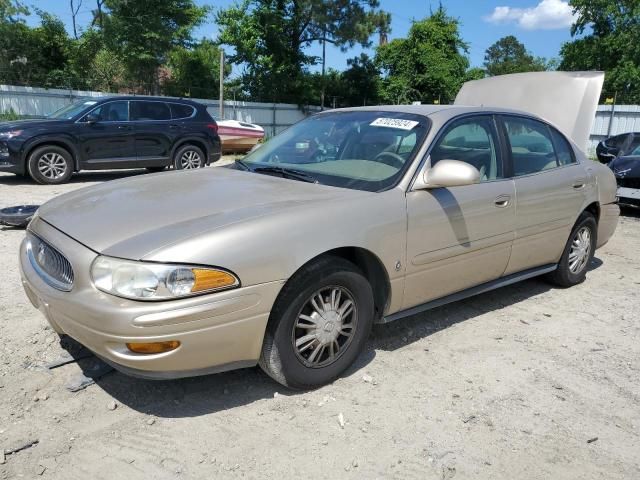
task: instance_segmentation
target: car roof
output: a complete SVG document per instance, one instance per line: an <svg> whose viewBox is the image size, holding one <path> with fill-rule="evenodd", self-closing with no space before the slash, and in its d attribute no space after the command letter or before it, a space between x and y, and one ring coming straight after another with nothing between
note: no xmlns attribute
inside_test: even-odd
<svg viewBox="0 0 640 480"><path fill-rule="evenodd" d="M93 97L94 101L101 102L113 100L119 100L130 101L134 100L141 101L159 101L173 103L180 103L187 104L193 106L204 106L203 104L190 100L186 99L167 97L138 96L133 95L114 95L110 96L98 97Z"/></svg>
<svg viewBox="0 0 640 480"><path fill-rule="evenodd" d="M499 113L523 115L544 120L534 114L507 108L484 106L480 107L474 106L450 105L381 105L379 106L355 107L338 109L329 111L335 112L346 111L377 111L406 113L420 115L427 117L439 117L439 119L444 121L462 115L476 113Z"/></svg>

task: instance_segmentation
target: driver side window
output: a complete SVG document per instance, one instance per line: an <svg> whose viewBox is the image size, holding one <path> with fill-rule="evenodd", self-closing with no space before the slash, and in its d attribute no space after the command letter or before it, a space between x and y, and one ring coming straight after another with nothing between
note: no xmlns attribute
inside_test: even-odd
<svg viewBox="0 0 640 480"><path fill-rule="evenodd" d="M458 121L448 127L431 152L431 166L442 160L456 160L465 162L477 168L480 173L480 181L485 182L504 178L501 164L497 152L497 143L492 117L477 117Z"/></svg>
<svg viewBox="0 0 640 480"><path fill-rule="evenodd" d="M121 122L128 121L129 117L128 106L128 102L124 101L115 101L106 103L96 108L89 113L102 122Z"/></svg>

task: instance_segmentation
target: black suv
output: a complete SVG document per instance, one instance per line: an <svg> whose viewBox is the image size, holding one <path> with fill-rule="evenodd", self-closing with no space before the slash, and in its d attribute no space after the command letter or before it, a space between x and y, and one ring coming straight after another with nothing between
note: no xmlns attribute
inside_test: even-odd
<svg viewBox="0 0 640 480"><path fill-rule="evenodd" d="M0 171L28 175L40 184L59 184L68 181L73 173L82 170L138 168L143 167L151 171L159 171L170 166L176 169L187 169L203 167L218 160L221 155L221 145L216 123L208 113L204 105L184 100L147 97L107 97L96 99L85 99L67 106L43 119L0 123Z"/></svg>

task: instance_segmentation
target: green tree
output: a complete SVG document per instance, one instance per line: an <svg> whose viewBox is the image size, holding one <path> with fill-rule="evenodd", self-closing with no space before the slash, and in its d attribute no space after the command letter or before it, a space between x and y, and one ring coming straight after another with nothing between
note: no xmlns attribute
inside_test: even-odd
<svg viewBox="0 0 640 480"><path fill-rule="evenodd" d="M347 100L345 96L346 91L346 87L344 82L343 73L333 68L328 68L324 76L319 72L304 72L301 77L302 91L297 101L301 105L313 104L317 104L323 91L325 92L327 106L331 107L335 104L336 107L341 107L348 106Z"/></svg>
<svg viewBox="0 0 640 480"><path fill-rule="evenodd" d="M467 56L468 46L462 39L459 30L459 21L447 15L444 7L440 6L431 16L412 25L407 38L394 40L378 48L375 60L385 74L382 86L382 95L385 102L394 103L408 103L413 101L449 103L454 99L464 80L469 64Z"/></svg>
<svg viewBox="0 0 640 480"><path fill-rule="evenodd" d="M640 0L571 0L570 3L577 15L577 19L571 30L574 40L564 44L561 50L561 62L559 68L563 70L601 70L606 72L603 97L612 97L616 94L618 103L640 103L640 51L637 47L640 43Z"/></svg>
<svg viewBox="0 0 640 480"><path fill-rule="evenodd" d="M89 84L92 89L107 92L118 92L119 88L123 85L126 72L126 68L123 62L112 52L103 48L97 52L91 63L91 67L89 71Z"/></svg>
<svg viewBox="0 0 640 480"><path fill-rule="evenodd" d="M65 69L68 59L70 41L63 24L58 18L42 11L37 11L40 18L40 25L34 28L30 28L21 20L16 19L0 21L0 80L7 83L16 84L24 84L48 87L66 86L69 82L68 74Z"/></svg>
<svg viewBox="0 0 640 480"><path fill-rule="evenodd" d="M486 77L486 72L483 68L475 67L471 68L466 72L464 82L483 79Z"/></svg>
<svg viewBox="0 0 640 480"><path fill-rule="evenodd" d="M525 45L520 42L515 36L510 35L500 39L486 50L484 66L489 75L493 76L516 73L538 71L543 71L547 69L546 62L544 59L534 57L526 49Z"/></svg>
<svg viewBox="0 0 640 480"><path fill-rule="evenodd" d="M167 66L170 72L169 77L163 89L167 95L203 98L217 98L219 94L220 49L211 40L203 40L190 48L178 47L169 52ZM231 73L231 66L226 66L225 71L226 76Z"/></svg>
<svg viewBox="0 0 640 480"><path fill-rule="evenodd" d="M176 47L188 47L192 41L191 35L194 28L205 21L209 8L197 6L193 0L149 0L141 1L119 0L105 0L104 5L106 9L102 14L102 28L107 48L111 51L116 52L126 65L129 78L132 82L140 82L146 91L157 92L159 87L159 67L166 62L168 53Z"/></svg>
<svg viewBox="0 0 640 480"><path fill-rule="evenodd" d="M68 62L66 68L73 87L80 89L91 89L96 88L96 79L94 62L99 52L106 51L102 32L94 28L89 28L83 32L77 40L71 40L69 47ZM121 64L115 53L109 52L114 61Z"/></svg>
<svg viewBox="0 0 640 480"><path fill-rule="evenodd" d="M48 13L40 11L41 25L31 31L31 60L36 74L32 81L41 86L54 88L68 86L73 82L66 68L68 63L71 40L67 33L63 22L58 18Z"/></svg>
<svg viewBox="0 0 640 480"><path fill-rule="evenodd" d="M341 73L343 88L343 106L351 106L376 105L380 100L380 72L378 68L370 57L364 53L357 57L347 60L349 68Z"/></svg>
<svg viewBox="0 0 640 480"><path fill-rule="evenodd" d="M21 2L17 0L0 0L0 23L14 23L20 21L20 17L29 15L29 9Z"/></svg>
<svg viewBox="0 0 640 480"><path fill-rule="evenodd" d="M304 49L314 43L323 42L331 43L345 50L357 44L369 47L372 34L377 31L386 32L390 21L389 14L379 10L379 0L246 0L216 14L216 21L220 28L219 43L233 47L234 52L230 57L230 61L245 68L242 76L246 93L256 100L266 100L298 103L305 95L305 86L309 76L305 73L308 66L318 63L318 58L304 54Z"/></svg>

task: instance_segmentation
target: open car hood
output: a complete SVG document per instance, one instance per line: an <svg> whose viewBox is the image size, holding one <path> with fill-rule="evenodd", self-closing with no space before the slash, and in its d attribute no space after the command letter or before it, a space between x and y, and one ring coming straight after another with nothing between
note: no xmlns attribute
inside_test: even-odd
<svg viewBox="0 0 640 480"><path fill-rule="evenodd" d="M518 110L536 115L552 123L566 135L581 149L586 149L604 81L604 72L532 72L499 76L468 82L464 84L455 101L457 105L508 108Z"/></svg>

